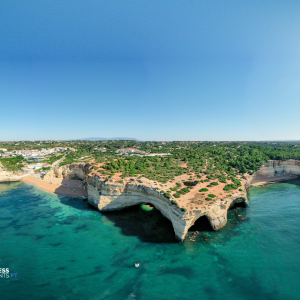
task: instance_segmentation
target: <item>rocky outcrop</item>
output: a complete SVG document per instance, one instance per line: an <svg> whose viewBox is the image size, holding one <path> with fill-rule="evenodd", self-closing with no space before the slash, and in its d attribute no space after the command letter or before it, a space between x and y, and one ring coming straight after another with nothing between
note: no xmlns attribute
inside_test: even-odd
<svg viewBox="0 0 300 300"><path fill-rule="evenodd" d="M54 169L47 173L46 177L73 178L81 178L86 183L88 194L88 202L100 211L120 210L124 208L142 203L149 203L156 207L164 216L170 220L173 226L175 234L178 240L182 241L185 237L190 227L202 216L206 216L214 230L218 230L224 227L227 222L227 210L236 202L243 202L248 203L246 191L237 191L231 195L222 199L211 202L205 208L201 209L185 211L179 207L154 188L139 180L131 179L125 180L121 183L113 180L107 181L103 181L96 175L92 176L88 175L90 165L82 163L75 163Z"/></svg>
<svg viewBox="0 0 300 300"><path fill-rule="evenodd" d="M258 176L267 176L271 177L280 176L285 174L300 175L300 161L294 160L285 160L287 161L279 160L269 160L257 171L255 175Z"/></svg>
<svg viewBox="0 0 300 300"><path fill-rule="evenodd" d="M212 202L209 208L202 210L184 211L174 204L167 198L161 194L154 188L143 186L143 184L138 184L134 182L124 182L123 184L99 181L96 176L87 179L88 195L88 202L101 211L116 210L142 203L150 203L154 206L167 218L171 221L177 238L182 241L185 237L189 229L200 217L205 216L207 217L213 229L218 230L224 227L227 222L227 210L236 202L244 202L248 204L246 192L237 191L231 196L218 201Z"/></svg>
<svg viewBox="0 0 300 300"><path fill-rule="evenodd" d="M177 239L182 241L185 237L190 227L202 216L206 216L214 230L219 230L225 226L227 222L227 211L237 202L243 202L248 206L247 191L251 185L252 176L245 182L243 191L236 191L225 198L209 202L208 205L196 210L190 210L186 211L180 208L153 187L141 180L130 179L125 180L121 183L113 180L107 181L103 181L96 175L89 175L90 164L82 163L73 163L73 164L52 168L44 177L49 178L55 177L72 179L77 178L83 180L88 192L88 202L100 211L118 210L141 203L150 203L154 206L167 218L171 221ZM254 177L260 176L271 177L281 176L285 174L291 174L300 175L300 161L289 160L287 161L268 161L255 173ZM20 176L7 172L0 172L0 181L16 181L29 174Z"/></svg>
<svg viewBox="0 0 300 300"><path fill-rule="evenodd" d="M52 177L61 178L69 178L67 179L74 178L78 178L82 180L85 180L86 176L87 176L90 165L91 164L79 163L75 163L73 164L65 165L61 167L50 168L52 169L45 175L45 178L54 178Z"/></svg>
<svg viewBox="0 0 300 300"><path fill-rule="evenodd" d="M0 170L0 182L7 182L18 181L25 177L29 175L28 173L17 174L13 172L9 172Z"/></svg>

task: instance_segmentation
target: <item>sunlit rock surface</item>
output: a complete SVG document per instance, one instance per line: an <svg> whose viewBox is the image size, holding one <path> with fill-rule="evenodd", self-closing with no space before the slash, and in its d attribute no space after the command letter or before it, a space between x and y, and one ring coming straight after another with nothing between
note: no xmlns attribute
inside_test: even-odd
<svg viewBox="0 0 300 300"><path fill-rule="evenodd" d="M51 170L46 176L49 178L53 177L64 178L81 178L85 182L88 193L88 202L100 211L120 210L124 208L142 203L150 203L156 207L164 216L170 220L173 226L175 234L178 240L182 241L185 237L189 229L195 222L199 218L203 216L207 217L213 229L218 230L224 227L227 222L227 210L237 202L243 202L248 203L246 191L234 191L231 195L219 200L211 201L209 206L201 209L185 211L173 203L148 183L141 180L129 179L125 180L121 183L113 180L107 181L103 181L96 175L91 176L88 174L90 165L82 163L75 163Z"/></svg>
<svg viewBox="0 0 300 300"><path fill-rule="evenodd" d="M257 176L270 176L270 177L283 175L286 174L300 175L300 161L294 160L289 160L285 161L279 160L270 160L265 163L256 173Z"/></svg>

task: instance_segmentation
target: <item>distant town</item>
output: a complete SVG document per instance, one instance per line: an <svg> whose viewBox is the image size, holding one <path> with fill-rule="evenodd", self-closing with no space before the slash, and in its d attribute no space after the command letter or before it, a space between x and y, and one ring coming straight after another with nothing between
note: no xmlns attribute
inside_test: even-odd
<svg viewBox="0 0 300 300"><path fill-rule="evenodd" d="M50 169L51 165L48 161L49 155L54 155L56 158L57 153L65 151L69 149L62 147L56 147L52 148L48 148L36 149L28 150L30 149L25 149L9 151L5 148L0 148L0 157L3 159L12 159L19 156L23 157L22 163L27 162L27 164L20 164L20 170L25 171L34 172L35 170L44 169L44 173L46 173L46 170ZM72 147L71 151L76 151ZM4 162L8 160L2 160Z"/></svg>

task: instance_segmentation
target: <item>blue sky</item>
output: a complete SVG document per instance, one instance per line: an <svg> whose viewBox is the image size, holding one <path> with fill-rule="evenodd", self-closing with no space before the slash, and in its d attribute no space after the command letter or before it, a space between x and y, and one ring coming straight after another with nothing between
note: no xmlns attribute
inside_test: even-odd
<svg viewBox="0 0 300 300"><path fill-rule="evenodd" d="M0 140L67 139L90 137L134 137L141 140L253 140L300 139L300 1L267 1L182 0L162 1L106 1L100 0L74 1L31 1L12 0L1 3L0 16Z"/></svg>

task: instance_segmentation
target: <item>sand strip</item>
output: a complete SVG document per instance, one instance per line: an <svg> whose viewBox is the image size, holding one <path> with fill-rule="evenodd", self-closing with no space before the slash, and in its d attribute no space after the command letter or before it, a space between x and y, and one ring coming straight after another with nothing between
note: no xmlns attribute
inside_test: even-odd
<svg viewBox="0 0 300 300"><path fill-rule="evenodd" d="M88 196L87 192L82 186L82 182L79 180L68 179L56 178L44 179L44 180L36 178L32 176L28 176L24 178L21 181L32 184L39 188L43 190L54 194L58 194L62 195L80 197L86 197Z"/></svg>
<svg viewBox="0 0 300 300"><path fill-rule="evenodd" d="M298 177L297 175L289 174L283 174L285 175L271 177L267 176L257 176L252 179L251 185L254 186L266 185L267 184L279 182L294 179Z"/></svg>

